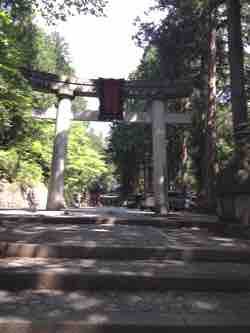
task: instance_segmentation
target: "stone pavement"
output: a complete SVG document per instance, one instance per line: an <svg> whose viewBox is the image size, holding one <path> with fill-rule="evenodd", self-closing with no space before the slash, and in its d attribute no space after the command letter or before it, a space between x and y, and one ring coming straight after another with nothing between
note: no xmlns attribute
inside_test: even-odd
<svg viewBox="0 0 250 333"><path fill-rule="evenodd" d="M207 216L176 213L154 225L160 219L150 214L123 210L104 209L98 210L63 212L26 212L0 211L0 332L24 333L37 332L118 332L130 330L148 332L156 331L187 332L204 329L248 332L250 327L249 309L250 305L250 240L247 232L233 233L234 228L216 228L216 218ZM94 220L89 225L89 218L94 216Z"/></svg>

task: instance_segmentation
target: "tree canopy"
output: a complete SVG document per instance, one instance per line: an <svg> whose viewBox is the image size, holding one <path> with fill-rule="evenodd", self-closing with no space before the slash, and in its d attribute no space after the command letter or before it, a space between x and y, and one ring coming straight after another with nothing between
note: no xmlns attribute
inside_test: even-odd
<svg viewBox="0 0 250 333"><path fill-rule="evenodd" d="M194 84L194 92L190 101L181 100L168 103L168 109L177 112L193 111L193 126L185 131L174 127L168 129L168 155L171 162L171 171L176 164L176 171L170 175L170 180L176 181L181 173L184 177L181 181L189 180L198 191L202 192L205 185L205 168L211 163L215 173L209 180L212 184L217 171L222 168L228 160L233 150L234 140L233 142L232 116L230 108L230 77L228 49L228 21L226 1L208 1L190 0L186 1L170 0L156 0L155 5L148 10L147 21L137 17L136 22L138 29L135 39L138 45L144 48L144 55L140 65L131 77L139 79L163 79L167 80L192 79ZM117 131L123 132L126 126L118 125L115 130L111 140L111 151L114 156L121 156L119 165L122 165L122 160L127 161L129 156L132 152L129 148L137 134L142 136L146 146L146 129L142 135L138 129L134 128L130 139L126 140L122 150L118 144L119 137ZM243 41L245 46L249 45L249 19L250 9L248 1L241 1L242 8L241 12ZM214 101L217 110L211 115L211 85L211 64L216 70L216 87L217 91ZM213 29L216 36L216 56L212 65L210 47L211 33ZM187 145L189 159L182 165L181 157L184 143ZM156 22L150 21L151 11L161 11L161 20ZM131 105L132 111L142 110L141 102L132 101ZM205 154L206 149L210 149L215 143L214 156ZM135 146L134 156L139 156L140 145ZM249 60L249 54L246 50L244 56L247 64ZM137 170L138 166L133 165L131 170Z"/></svg>
<svg viewBox="0 0 250 333"><path fill-rule="evenodd" d="M0 179L4 178L11 182L33 185L40 181L47 184L50 172L52 149L55 128L53 122L34 120L31 112L33 108L44 109L58 102L54 96L34 91L20 73L20 68L24 66L37 70L59 74L73 74L74 70L70 64L70 56L67 43L58 33L47 34L33 23L34 10L37 5L48 19L64 19L60 15L73 13L68 10L76 10L95 15L102 14L105 1L66 1L62 2L58 1L0 1L0 24L1 28L0 41ZM68 197L72 197L74 191L82 192L92 182L100 177L105 178L109 177L111 168L106 162L105 152L102 141L88 131L88 124L78 124L73 125L71 130L68 151L68 160L65 180ZM73 113L86 108L86 102L81 98L76 98L73 103Z"/></svg>
<svg viewBox="0 0 250 333"><path fill-rule="evenodd" d="M104 9L107 1L103 0L74 0L76 1L68 0L1 0L0 5L1 9L9 12L11 16L15 19L19 19L27 16L27 14L34 14L38 12L46 19L48 23L53 23L57 20L65 21L68 16L79 14L88 14L98 16L104 15Z"/></svg>

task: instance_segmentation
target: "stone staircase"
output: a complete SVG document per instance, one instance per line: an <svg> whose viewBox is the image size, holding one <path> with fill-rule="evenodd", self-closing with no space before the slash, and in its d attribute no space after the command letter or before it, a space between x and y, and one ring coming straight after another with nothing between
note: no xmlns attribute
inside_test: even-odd
<svg viewBox="0 0 250 333"><path fill-rule="evenodd" d="M242 230L236 234L234 229L230 229L218 224L193 218L189 220L175 217L166 221L143 217L139 219L92 219L74 216L50 218L33 216L34 217L1 217L0 240L0 332L16 332L20 333L41 332L121 332L130 330L148 332L191 332L202 329L250 332L250 240Z"/></svg>

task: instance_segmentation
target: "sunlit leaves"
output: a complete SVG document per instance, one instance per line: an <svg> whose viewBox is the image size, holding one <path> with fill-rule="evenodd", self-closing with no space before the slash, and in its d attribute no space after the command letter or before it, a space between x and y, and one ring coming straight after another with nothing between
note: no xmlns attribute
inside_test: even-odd
<svg viewBox="0 0 250 333"><path fill-rule="evenodd" d="M2 0L0 3L1 7L10 12L12 17L19 19L29 13L29 14L39 12L47 21L47 22L52 24L59 20L64 21L70 16L78 14L87 14L96 16L100 16L104 15L104 9L106 5L107 1L105 0L11 0L13 1L6 0Z"/></svg>

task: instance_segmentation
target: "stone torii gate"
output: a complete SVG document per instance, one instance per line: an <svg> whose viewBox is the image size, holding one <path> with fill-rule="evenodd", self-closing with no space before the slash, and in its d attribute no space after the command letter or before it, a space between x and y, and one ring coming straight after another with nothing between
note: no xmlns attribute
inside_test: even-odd
<svg viewBox="0 0 250 333"><path fill-rule="evenodd" d="M131 81L123 81L122 90L122 94L124 98L139 98L149 100L145 112L123 112L123 119L120 121L140 123L141 122L152 123L153 147L153 177L155 208L158 213L166 215L168 211L167 176L166 125L167 124L191 124L191 115L186 113L167 113L165 100L188 97L192 91L192 86L191 81L173 82L133 80ZM35 90L49 93L56 94L58 98L58 106L44 111L36 110L32 111L34 116L41 119L56 119L56 127L52 163L48 194L47 209L54 210L65 208L64 193L64 175L66 152L69 128L72 120L87 121L97 121L101 118L99 111L83 111L73 115L71 108L72 101L76 96L89 97L100 97L100 92L98 89L98 80L88 80L81 84L76 78L59 77L53 74L24 69L23 70L24 77L28 79ZM107 121L112 121L112 119L107 119Z"/></svg>

